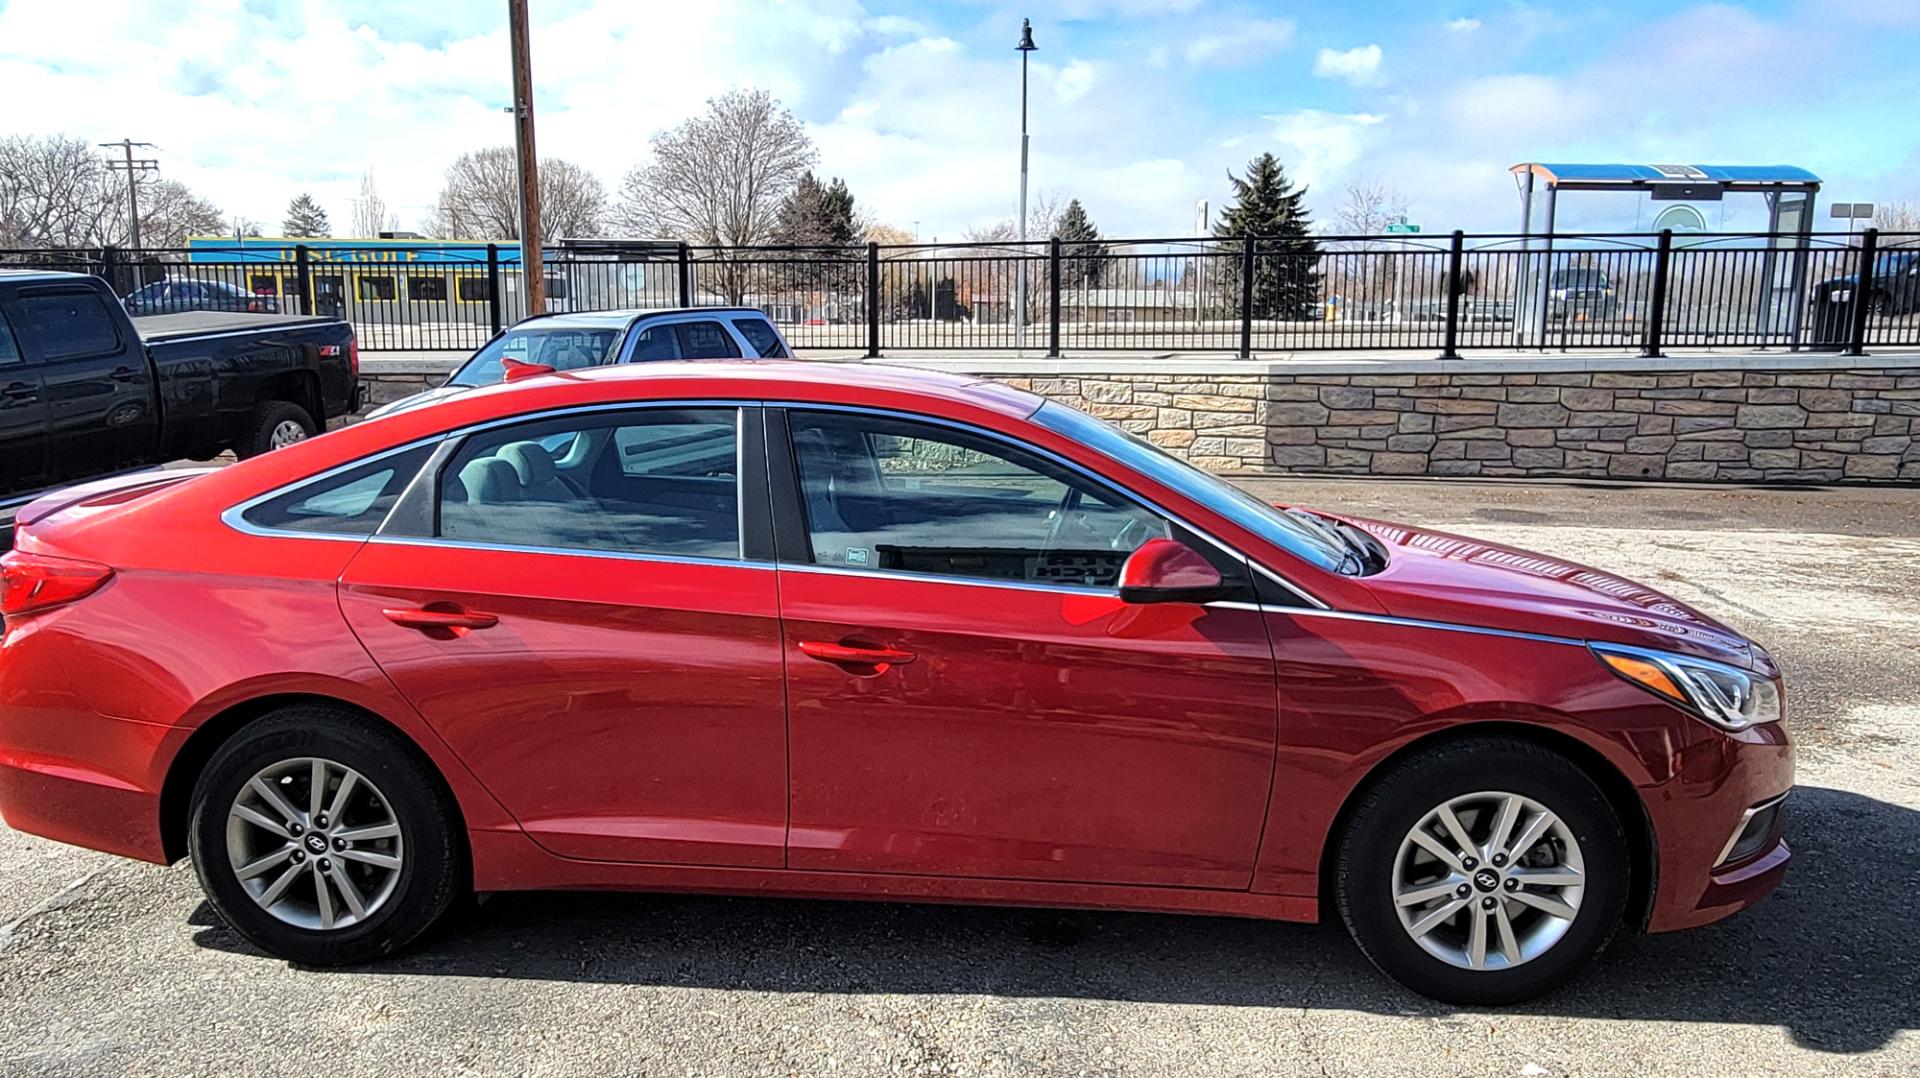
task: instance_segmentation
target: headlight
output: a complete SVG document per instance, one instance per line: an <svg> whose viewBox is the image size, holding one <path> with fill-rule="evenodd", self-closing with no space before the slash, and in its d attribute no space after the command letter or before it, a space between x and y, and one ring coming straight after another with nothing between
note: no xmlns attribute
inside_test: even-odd
<svg viewBox="0 0 1920 1078"><path fill-rule="evenodd" d="M1831 301L1837 303L1843 303L1850 302L1852 293L1850 289L1836 289L1831 292Z"/></svg>
<svg viewBox="0 0 1920 1078"><path fill-rule="evenodd" d="M1783 716L1780 684L1776 680L1718 662L1648 650L1592 644L1594 654L1618 676L1728 730L1739 731L1758 724L1777 721Z"/></svg>

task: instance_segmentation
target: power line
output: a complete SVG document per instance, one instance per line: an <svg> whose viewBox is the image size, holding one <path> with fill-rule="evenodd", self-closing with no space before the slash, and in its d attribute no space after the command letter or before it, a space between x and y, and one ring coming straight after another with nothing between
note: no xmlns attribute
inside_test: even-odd
<svg viewBox="0 0 1920 1078"><path fill-rule="evenodd" d="M120 148L124 155L124 161L107 161L107 167L112 171L123 171L127 173L130 211L131 242L132 250L136 255L141 249L140 222L137 192L138 178L141 173L159 171L158 159L151 158L135 158L132 153L136 147L157 148L156 144L122 138L119 142L98 144L103 148Z"/></svg>

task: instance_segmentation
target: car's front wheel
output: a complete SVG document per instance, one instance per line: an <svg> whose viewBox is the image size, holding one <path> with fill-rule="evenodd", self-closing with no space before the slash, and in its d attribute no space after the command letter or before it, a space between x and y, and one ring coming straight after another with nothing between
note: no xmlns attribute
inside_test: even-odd
<svg viewBox="0 0 1920 1078"><path fill-rule="evenodd" d="M234 929L264 951L305 964L328 965L367 961L395 952L422 934L447 910L464 886L464 846L459 842L456 809L435 777L402 738L362 716L322 705L290 706L248 725L217 751L196 782L190 809L189 852L209 902Z"/></svg>
<svg viewBox="0 0 1920 1078"><path fill-rule="evenodd" d="M1333 884L1338 911L1361 949L1380 969L1417 992L1455 1004L1486 1005L1516 1002L1547 992L1582 966L1605 944L1622 920L1632 866L1624 833L1606 797L1587 775L1563 756L1531 742L1504 738L1472 738L1452 742L1401 760L1369 786L1352 813L1338 849Z"/></svg>

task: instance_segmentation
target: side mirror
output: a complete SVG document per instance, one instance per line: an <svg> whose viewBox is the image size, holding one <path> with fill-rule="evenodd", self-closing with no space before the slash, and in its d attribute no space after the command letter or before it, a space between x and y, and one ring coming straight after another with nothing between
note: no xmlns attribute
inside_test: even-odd
<svg viewBox="0 0 1920 1078"><path fill-rule="evenodd" d="M505 382L512 382L541 375L555 373L555 368L551 365L528 363L504 357L502 361Z"/></svg>
<svg viewBox="0 0 1920 1078"><path fill-rule="evenodd" d="M1119 579L1119 595L1123 602L1140 604L1177 602L1184 603L1203 602L1219 594L1223 587L1223 580L1217 569L1196 551L1175 540L1155 537L1136 549L1123 564Z"/></svg>

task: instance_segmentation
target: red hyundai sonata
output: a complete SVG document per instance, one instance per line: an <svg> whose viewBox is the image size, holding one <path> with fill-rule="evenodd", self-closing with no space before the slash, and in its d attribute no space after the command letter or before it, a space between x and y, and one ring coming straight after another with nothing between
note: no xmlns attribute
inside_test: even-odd
<svg viewBox="0 0 1920 1078"><path fill-rule="evenodd" d="M13 828L157 863L191 857L212 906L261 949L307 964L364 962L405 947L468 891L601 888L1097 907L1310 920L1336 914L1378 966L1421 993L1474 1004L1539 994L1587 961L1620 925L1662 931L1712 922L1751 904L1779 883L1789 857L1779 808L1793 781L1777 668L1760 647L1673 599L1601 571L1465 538L1265 504L1092 417L1000 384L901 369L793 363L662 363L538 377L359 425L218 471L147 473L60 491L21 511L0 594L0 809Z"/></svg>

